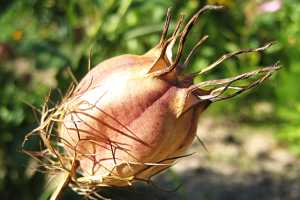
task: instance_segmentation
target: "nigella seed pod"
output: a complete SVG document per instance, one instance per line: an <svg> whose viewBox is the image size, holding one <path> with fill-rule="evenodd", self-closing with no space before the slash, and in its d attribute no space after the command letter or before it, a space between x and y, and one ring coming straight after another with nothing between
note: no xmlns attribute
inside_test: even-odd
<svg viewBox="0 0 300 200"><path fill-rule="evenodd" d="M199 72L187 75L182 73L182 69L186 66L195 49L205 42L207 35L201 38L182 63L182 54L188 34L200 15L209 10L219 9L222 7L209 5L201 9L184 25L182 16L178 22L172 34L168 37L168 30L171 18L169 10L160 41L155 47L143 55L123 55L111 58L102 62L89 71L85 77L69 93L58 106L51 109L45 108L41 120L41 125L32 132L39 134L45 146L43 154L48 169L60 170L65 173L65 177L51 198L56 199L66 185L70 184L72 188L82 194L91 195L98 187L113 186L128 186L137 181L144 181L149 182L152 176L171 166L179 158L184 157L184 153L195 137L198 120L202 112L213 102L227 99L250 89L267 79L278 68L277 64L230 78L206 81L194 84L192 78L204 74L218 66L222 62L238 54L250 52L260 52L269 47L271 43L257 49L246 49L226 54ZM235 84L238 81L257 77L254 81L242 86ZM176 42L178 47L175 55L171 55ZM42 155L35 152L34 156Z"/></svg>

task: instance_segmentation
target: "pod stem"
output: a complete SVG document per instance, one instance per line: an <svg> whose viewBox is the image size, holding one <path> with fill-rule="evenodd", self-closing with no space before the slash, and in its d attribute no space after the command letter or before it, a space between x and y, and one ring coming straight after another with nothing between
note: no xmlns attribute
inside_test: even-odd
<svg viewBox="0 0 300 200"><path fill-rule="evenodd" d="M50 200L59 200L61 197L63 193L68 186L71 181L72 177L76 172L77 169L79 165L79 161L75 160L72 164L71 169L70 171L65 171L63 175L63 177L60 181L54 192L52 194Z"/></svg>

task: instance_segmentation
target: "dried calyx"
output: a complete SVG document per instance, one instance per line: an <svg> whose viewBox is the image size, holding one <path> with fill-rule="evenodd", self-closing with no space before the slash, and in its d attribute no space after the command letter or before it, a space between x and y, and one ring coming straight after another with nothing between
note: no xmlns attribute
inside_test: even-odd
<svg viewBox="0 0 300 200"><path fill-rule="evenodd" d="M200 76L215 68L224 61L239 54L253 52L260 52L270 47L271 43L255 49L246 49L226 54L199 72L187 75L182 73L182 69L187 66L194 51L206 41L208 36L202 37L182 63L181 59L186 39L191 29L201 14L209 10L221 9L220 6L207 5L201 9L185 24L182 16L179 20L171 36L168 36L168 31L171 20L170 10L169 9L160 42L152 49L143 55L124 55L105 60L89 71L79 84L72 87L60 104L52 108L47 108L47 101L41 112L40 126L27 135L25 141L34 135L38 135L44 144L40 152L24 151L42 163L43 169L53 173L64 173L64 179L53 194L51 199L57 199L68 184L77 192L91 198L99 195L95 192L99 187L118 186L128 186L137 181L144 181L151 184L151 177L173 165L176 160L186 156L184 152L196 136L197 123L201 113L213 102L231 98L260 84L280 68L277 64L229 78L193 83L194 77ZM174 44L178 44L176 55L172 55ZM237 83L242 80L247 80L249 84L243 85Z"/></svg>

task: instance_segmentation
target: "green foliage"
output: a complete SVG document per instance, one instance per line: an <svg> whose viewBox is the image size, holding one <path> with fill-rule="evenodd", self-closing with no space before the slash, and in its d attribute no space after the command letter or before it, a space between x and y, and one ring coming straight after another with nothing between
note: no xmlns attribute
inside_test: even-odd
<svg viewBox="0 0 300 200"><path fill-rule="evenodd" d="M116 55L128 53L141 54L148 50L158 42L164 21L165 13L168 7L172 6L175 19L183 12L189 16L207 1L173 1L113 0L77 1L73 0L11 1L1 2L0 13L0 85L1 89L0 98L0 128L1 134L0 147L0 192L5 199L37 199L45 189L36 183L42 182L42 176L38 174L34 175L30 173L29 160L19 152L25 133L32 129L36 123L30 107L24 103L28 103L37 107L41 106L50 89L54 90L52 94L54 101L60 100L60 94L55 88L65 91L71 81L67 68L71 68L78 80L87 72L89 50L93 47L93 57L92 61L94 65L102 60ZM229 1L208 1L223 3L229 6L227 10L210 13L203 16L187 41L186 55L200 37L207 33L210 37L208 41L196 54L186 72L196 71L204 67L226 52L248 47L256 47L270 41L277 40L277 45L273 47L264 55L254 53L241 56L237 59L227 61L207 77L198 77L196 81L217 77L225 77L232 76L238 73L251 70L258 66L269 65L279 60L284 68L268 82L254 92L234 99L226 103L217 103L212 111L225 115L234 113L238 117L246 117L255 120L259 119L260 123L266 123L270 118L281 123L275 123L280 127L278 137L293 149L300 153L300 85L297 80L300 74L300 2L293 0L285 0L280 11L268 13L260 11L257 1L227 0ZM265 114L259 106L257 112L257 103L266 102L273 108Z"/></svg>

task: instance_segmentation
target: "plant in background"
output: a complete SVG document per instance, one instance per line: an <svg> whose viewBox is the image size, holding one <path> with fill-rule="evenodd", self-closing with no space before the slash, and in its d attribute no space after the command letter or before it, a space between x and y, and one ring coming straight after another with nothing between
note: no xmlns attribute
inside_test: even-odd
<svg viewBox="0 0 300 200"><path fill-rule="evenodd" d="M262 12L275 12L279 10L282 6L282 1L280 0L274 0L270 1L264 2L259 6L259 11Z"/></svg>
<svg viewBox="0 0 300 200"><path fill-rule="evenodd" d="M57 199L68 184L80 194L85 195L90 198L97 195L96 190L101 187L128 186L137 181L144 181L151 184L151 177L173 165L177 159L187 156L184 153L196 136L197 123L200 115L211 103L231 98L260 84L280 67L276 64L229 78L212 80L194 83L193 78L201 76L217 67L224 61L242 53L260 52L270 47L271 43L258 48L240 50L223 55L214 62L201 70L190 74L185 74L184 69L188 66L189 61L195 50L207 40L209 36L203 36L199 41L189 52L188 56L184 60L182 56L188 34L200 15L209 10L221 9L221 6L207 5L201 9L185 24L183 15L178 21L171 35L167 34L171 20L170 10L168 12L160 42L152 49L143 55L122 55L105 60L91 70L87 74L79 83L72 86L59 105L49 108L46 103L41 113L40 125L26 136L24 143L34 135L38 135L43 143L42 150L35 152L23 149L24 151L40 161L44 169L55 174L63 174L64 178L52 195L52 199Z"/></svg>

